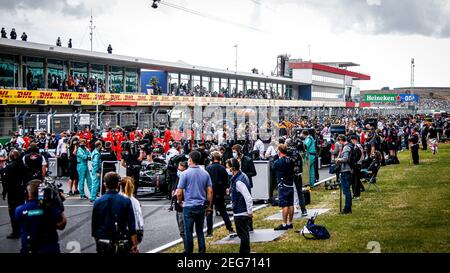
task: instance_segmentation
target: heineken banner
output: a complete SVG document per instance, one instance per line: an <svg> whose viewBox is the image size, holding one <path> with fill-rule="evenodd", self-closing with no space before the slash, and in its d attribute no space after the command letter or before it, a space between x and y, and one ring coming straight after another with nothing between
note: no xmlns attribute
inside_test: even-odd
<svg viewBox="0 0 450 273"><path fill-rule="evenodd" d="M393 103L397 102L397 94L365 94L364 97L364 101L367 102L378 102L389 103Z"/></svg>
<svg viewBox="0 0 450 273"><path fill-rule="evenodd" d="M413 102L418 103L419 101L419 96L415 94L365 94L364 97L364 102L383 103L396 103Z"/></svg>

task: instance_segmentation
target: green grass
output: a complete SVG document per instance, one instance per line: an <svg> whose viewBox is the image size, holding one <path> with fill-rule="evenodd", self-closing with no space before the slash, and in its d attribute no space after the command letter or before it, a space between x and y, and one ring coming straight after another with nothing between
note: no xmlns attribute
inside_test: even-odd
<svg viewBox="0 0 450 273"><path fill-rule="evenodd" d="M370 241L378 242L383 253L399 253L422 252L427 253L450 252L450 145L440 145L438 155L433 156L429 150L425 152L420 151L420 165L416 166L412 165L410 160L411 156L408 150L399 154L400 165L387 166L382 168L378 176L378 184L382 193L377 193L374 188L363 193L361 200L353 202L353 215L339 215L339 191L328 191L323 188L312 192L312 204L307 208L332 208L329 212L318 217L317 224L326 226L331 235L331 239L323 241L307 240L293 230L286 233L274 242L251 244L252 251L259 253L366 253L371 251L367 246ZM222 227L215 230L213 238L207 239L207 252L216 253L234 253L238 252L239 245L212 245L211 243L226 236L226 229ZM277 221L265 221L264 218L279 211L278 207L269 207L256 213L254 221L255 228L273 228L281 223ZM306 220L300 220L293 223L296 231L305 225ZM182 253L182 246L178 245L167 251L173 253Z"/></svg>

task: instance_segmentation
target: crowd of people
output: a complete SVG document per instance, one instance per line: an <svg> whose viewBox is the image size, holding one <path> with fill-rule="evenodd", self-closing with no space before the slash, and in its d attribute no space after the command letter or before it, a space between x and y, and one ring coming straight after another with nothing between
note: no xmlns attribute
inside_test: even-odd
<svg viewBox="0 0 450 273"><path fill-rule="evenodd" d="M232 98L236 98L259 99L276 99L283 100L288 99L282 95L271 89L270 90L256 89L249 89L246 91L238 91L234 87L230 92L228 88L222 88L218 91L213 91L199 85L197 85L190 89L187 84L180 84L179 86L176 84L171 84L170 89L168 93L169 96L179 96L202 97L209 97Z"/></svg>
<svg viewBox="0 0 450 273"><path fill-rule="evenodd" d="M319 180L318 157L322 160L320 165L329 164L341 185L346 199L342 214L352 214L352 201L359 200L364 188L361 179L373 182L380 167L389 164L398 164L397 151L411 149L413 164L419 164L419 145L426 150L429 142L436 146L440 138L450 138L450 122L447 117L441 116L430 121L425 116L349 117L322 118L314 119L293 115L284 118L276 127L280 136L265 143L258 137L239 141L229 140L224 127L221 140L214 134L196 141L193 130L185 134L179 130L137 129L108 128L101 132L87 128L76 132L36 132L20 128L5 147L0 147L0 166L3 189L3 198L7 196L12 228L11 238L22 238L22 252L59 252L57 231L65 228L67 220L61 207L51 208L54 225L47 232L46 241L33 241L33 236L39 236L33 224L36 219L22 212L39 210L38 195L40 184L47 177L49 156L45 151L54 150L63 177L68 177L69 190L63 196L76 196L93 204L92 233L99 253L136 252L143 235L143 220L139 202L136 198L139 186L140 172L144 162L158 162L167 165L168 197L172 200L170 210L174 210L186 253L193 252L193 232L196 231L200 252L206 252L205 238L203 226L206 219L207 237L213 234L213 211L221 215L231 236L238 236L241 240L240 253L250 253L249 235L253 230L252 217L253 213L252 190L257 174L253 160L269 160L271 168L270 194L273 202L282 208L282 222L274 230L288 230L293 228L292 222L296 205L303 216L307 215L303 191L304 182L312 190ZM303 152L308 160L304 167L310 172L308 177L301 176L296 164L298 159L292 153L292 147ZM226 210L225 198L229 193L231 196L235 227L233 227ZM116 167L117 160L126 170L126 177L119 177ZM278 198L274 195L277 188ZM104 187L99 184L102 179Z"/></svg>

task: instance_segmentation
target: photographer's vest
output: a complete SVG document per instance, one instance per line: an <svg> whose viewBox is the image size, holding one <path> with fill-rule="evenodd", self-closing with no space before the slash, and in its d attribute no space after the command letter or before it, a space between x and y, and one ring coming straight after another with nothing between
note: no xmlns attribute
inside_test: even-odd
<svg viewBox="0 0 450 273"><path fill-rule="evenodd" d="M29 179L42 179L42 168L43 158L40 154L36 153L31 153L27 155L26 155L24 159L25 159L25 164L28 170Z"/></svg>
<svg viewBox="0 0 450 273"><path fill-rule="evenodd" d="M237 190L236 183L239 181L243 182L247 188L250 193L250 183L248 178L243 172L239 171L239 173L232 177L231 182L231 196L232 200L233 212L235 214L243 213L247 212L247 208L246 204L245 199L241 193Z"/></svg>

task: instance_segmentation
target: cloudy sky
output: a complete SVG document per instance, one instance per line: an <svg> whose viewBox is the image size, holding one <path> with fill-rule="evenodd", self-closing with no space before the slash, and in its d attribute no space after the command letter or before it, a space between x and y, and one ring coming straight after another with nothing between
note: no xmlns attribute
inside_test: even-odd
<svg viewBox="0 0 450 273"><path fill-rule="evenodd" d="M311 59L317 62L340 61L351 61L361 64L357 71L371 74L373 80L361 83L361 89L378 89L384 87L404 87L410 85L410 59L416 58L416 86L450 86L450 0L167 0L163 0L158 9L151 8L152 0L0 0L0 24L8 29L15 27L19 34L26 30L30 41L53 44L59 35L67 45L68 38L72 38L74 47L89 49L89 16L92 8L95 18L94 50L105 51L108 44L112 44L114 53L170 61L181 61L192 64L234 70L235 54L234 44L238 44L238 67L240 71L249 71L254 67L268 75L276 67L276 55L287 53L293 58Z"/></svg>

